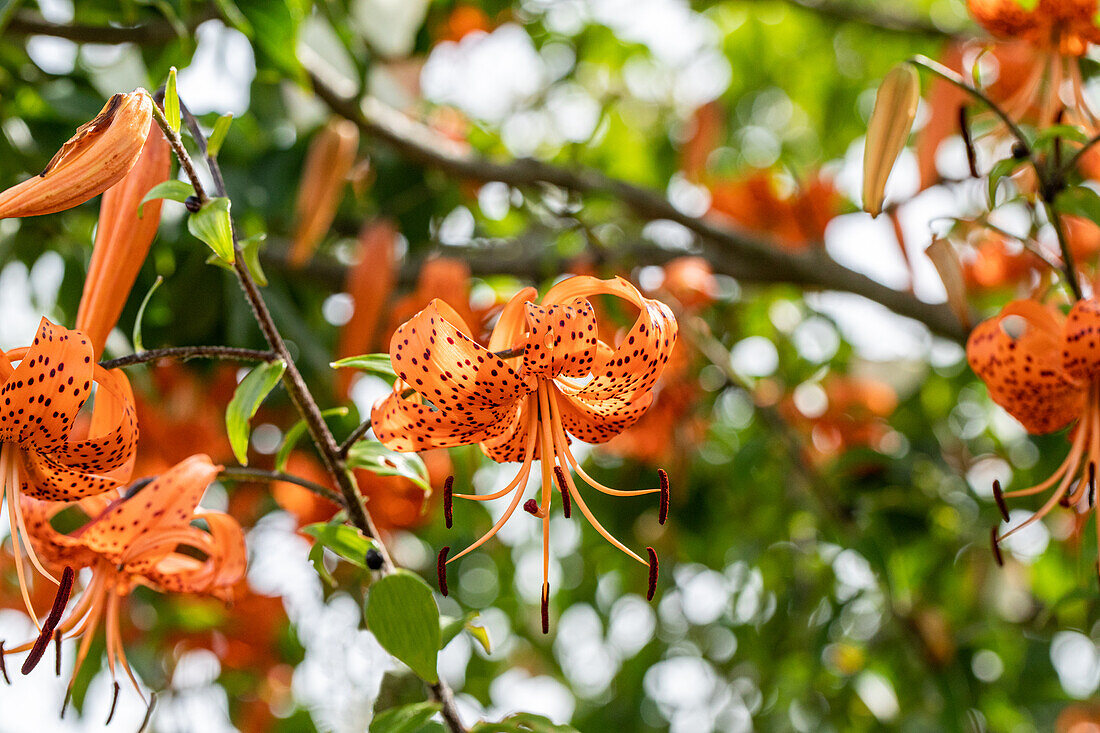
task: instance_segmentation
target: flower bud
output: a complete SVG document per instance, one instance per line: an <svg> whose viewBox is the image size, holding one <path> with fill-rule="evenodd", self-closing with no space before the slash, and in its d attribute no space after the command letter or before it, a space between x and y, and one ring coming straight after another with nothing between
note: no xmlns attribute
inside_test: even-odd
<svg viewBox="0 0 1100 733"><path fill-rule="evenodd" d="M120 181L136 163L146 140L152 120L152 100L145 90L140 89L131 93L114 95L95 118L78 129L73 137L65 143L41 173L0 193L0 218L22 217L49 214L74 207L105 191Z"/></svg>
<svg viewBox="0 0 1100 733"><path fill-rule="evenodd" d="M153 129L148 136L138 161L124 178L103 195L92 257L77 316L76 327L89 337L96 355L101 354L109 332L116 324L158 229L162 200L156 199L140 205L148 191L170 177L171 147L159 129Z"/></svg>
<svg viewBox="0 0 1100 733"><path fill-rule="evenodd" d="M936 238L931 243L924 251L932 262L940 276L947 294L947 303L963 326L969 328L971 324L969 306L966 295L965 278L961 262L955 249L948 240Z"/></svg>
<svg viewBox="0 0 1100 733"><path fill-rule="evenodd" d="M887 74L878 90L865 141L863 193L863 209L875 216L881 213L886 183L895 163L903 148L913 125L920 97L920 86L918 74L910 64L904 63L896 66Z"/></svg>
<svg viewBox="0 0 1100 733"><path fill-rule="evenodd" d="M290 263L298 267L308 261L321 239L332 224L344 184L355 160L359 137L358 128L349 120L333 119L321 130L312 142L307 155L296 205L297 224L290 256Z"/></svg>

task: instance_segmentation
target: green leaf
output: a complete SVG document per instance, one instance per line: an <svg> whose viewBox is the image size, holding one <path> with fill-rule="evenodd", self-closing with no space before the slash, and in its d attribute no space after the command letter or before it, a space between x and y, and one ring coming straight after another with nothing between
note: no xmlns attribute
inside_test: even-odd
<svg viewBox="0 0 1100 733"><path fill-rule="evenodd" d="M391 360L389 355L385 353L374 353L345 358L331 363L330 366L335 369L350 368L380 376L392 380L397 378L393 369Z"/></svg>
<svg viewBox="0 0 1100 733"><path fill-rule="evenodd" d="M1038 149L1043 148L1052 143L1055 138L1059 138L1065 141L1069 141L1083 143L1087 141L1088 137L1083 131L1076 127L1071 125L1054 125L1039 132L1032 144L1033 149Z"/></svg>
<svg viewBox="0 0 1100 733"><path fill-rule="evenodd" d="M440 621L442 638L441 647L445 647L464 629L469 632L487 653L491 653L491 646L487 630L482 626L473 624L472 621L478 617L477 611L472 611L461 617L441 616Z"/></svg>
<svg viewBox="0 0 1100 733"><path fill-rule="evenodd" d="M1082 186L1075 186L1066 189L1057 196L1055 203L1056 209L1062 213L1086 218L1095 223L1100 223L1100 194L1090 188Z"/></svg>
<svg viewBox="0 0 1100 733"><path fill-rule="evenodd" d="M223 18L227 23L245 35L251 38L253 35L253 30L251 25L233 0L216 0L216 3Z"/></svg>
<svg viewBox="0 0 1100 733"><path fill-rule="evenodd" d="M206 243L221 260L230 263L234 262L234 250L230 217L230 199L223 197L219 197L210 200L197 212L192 214L188 219L188 229L192 235Z"/></svg>
<svg viewBox="0 0 1100 733"><path fill-rule="evenodd" d="M369 733L419 733L433 716L441 710L441 704L433 702L422 702L389 709L376 715L370 724Z"/></svg>
<svg viewBox="0 0 1100 733"><path fill-rule="evenodd" d="M401 453L390 450L380 442L373 440L361 440L352 446L348 453L347 464L349 468L364 468L380 476L394 475L402 476L412 481L429 495L431 491L426 467L420 456L414 453Z"/></svg>
<svg viewBox="0 0 1100 733"><path fill-rule="evenodd" d="M298 28L307 13L303 3L292 0L238 0L238 6L252 28L255 47L260 57L257 61L265 61L283 73L297 79L304 77L297 55L298 39Z"/></svg>
<svg viewBox="0 0 1100 733"><path fill-rule="evenodd" d="M164 114L170 128L174 132L179 132L181 120L180 106L177 89L177 71L176 67L172 66L169 71L168 77L165 89L164 104Z"/></svg>
<svg viewBox="0 0 1100 733"><path fill-rule="evenodd" d="M164 278L158 275L156 280L145 295L140 305L136 316L132 333L132 341L135 352L145 351L142 336L142 327L145 310L152 296L163 282Z"/></svg>
<svg viewBox="0 0 1100 733"><path fill-rule="evenodd" d="M228 113L218 118L207 141L207 153L209 157L216 158L224 142L227 135L233 119L233 113Z"/></svg>
<svg viewBox="0 0 1100 733"><path fill-rule="evenodd" d="M365 615L367 626L385 650L407 665L420 677L430 683L437 683L436 661L441 641L439 614L431 589L420 577L408 571L400 570L375 582L369 590Z"/></svg>
<svg viewBox="0 0 1100 733"><path fill-rule="evenodd" d="M275 457L275 471L284 471L290 456L297 443L305 433L308 427L307 423L303 420L298 420L286 433L282 443ZM342 417L347 415L350 411L345 407L338 407L325 410L321 413L323 417L338 416Z"/></svg>
<svg viewBox="0 0 1100 733"><path fill-rule="evenodd" d="M172 179L158 184L149 190L139 205L138 212L139 218L143 213L143 204L151 200L160 199L168 199L183 203L195 193L192 184L179 180Z"/></svg>
<svg viewBox="0 0 1100 733"><path fill-rule="evenodd" d="M367 552L371 549L378 549L375 541L365 536L356 528L345 524L342 518L332 520L326 523L315 523L303 527L301 531L316 539L317 544L330 550L345 560L354 564L361 568L366 569L365 558Z"/></svg>
<svg viewBox="0 0 1100 733"><path fill-rule="evenodd" d="M331 587L335 587L338 585L336 581L324 565L324 551L325 547L322 544L318 543L312 547L308 556L316 571L319 577Z"/></svg>
<svg viewBox="0 0 1100 733"><path fill-rule="evenodd" d="M250 422L267 396L279 382L287 365L281 360L256 365L239 384L226 410L226 424L228 436L235 456L242 466L247 465L247 451L250 433Z"/></svg>
<svg viewBox="0 0 1100 733"><path fill-rule="evenodd" d="M529 713L516 713L497 723L489 722L481 722L476 724L470 729L470 733L578 733L573 727L566 725L557 725L546 717Z"/></svg>
<svg viewBox="0 0 1100 733"><path fill-rule="evenodd" d="M988 179L988 192L989 206L993 208L996 204L996 194L998 186L1003 178L1009 175L1019 166L1025 162L1025 160L1011 157L999 161L994 165L989 174Z"/></svg>

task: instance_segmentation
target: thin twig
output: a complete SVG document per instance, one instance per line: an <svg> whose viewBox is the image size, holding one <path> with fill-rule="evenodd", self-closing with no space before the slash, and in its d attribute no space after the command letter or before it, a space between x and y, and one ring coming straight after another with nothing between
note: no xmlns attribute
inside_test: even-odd
<svg viewBox="0 0 1100 733"><path fill-rule="evenodd" d="M1076 299L1081 299L1083 295L1077 274L1074 255L1067 236L1061 215L1057 210L1052 201L1044 196L1044 204L1046 213L1055 231L1060 247L1063 260L1063 273Z"/></svg>
<svg viewBox="0 0 1100 733"><path fill-rule="evenodd" d="M307 489L340 507L345 507L343 496L329 488L303 478L282 472L246 467L235 466L222 468L221 475L229 479L239 481L285 482L294 484Z"/></svg>
<svg viewBox="0 0 1100 733"><path fill-rule="evenodd" d="M166 359L186 360L196 358L204 358L228 360L271 362L278 358L274 352L261 350L221 346L182 346L147 350L133 354L99 362L104 369L112 369Z"/></svg>
<svg viewBox="0 0 1100 733"><path fill-rule="evenodd" d="M140 45L160 44L181 38L180 30L190 34L203 22L217 17L216 9L213 5L198 12L193 16L183 21L178 28L165 19L153 20L134 26L114 26L52 23L34 12L18 11L4 29L5 36L27 36L38 35L62 38L79 43L112 44L134 43Z"/></svg>
<svg viewBox="0 0 1100 733"><path fill-rule="evenodd" d="M360 440L364 437L371 427L371 421L368 419L355 428L352 432L339 447L338 454L341 459L346 459L351 448Z"/></svg>

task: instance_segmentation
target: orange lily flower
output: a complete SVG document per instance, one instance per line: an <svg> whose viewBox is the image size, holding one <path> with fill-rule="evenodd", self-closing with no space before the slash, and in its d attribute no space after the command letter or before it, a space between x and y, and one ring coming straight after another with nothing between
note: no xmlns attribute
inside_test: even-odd
<svg viewBox="0 0 1100 733"><path fill-rule="evenodd" d="M780 412L786 420L808 438L807 454L815 464L821 465L853 447L867 447L879 450L882 442L892 431L887 421L897 407L897 394L891 386L874 379L834 375L823 381L823 387L827 402L825 409L821 413L810 416L803 413L791 397L780 402Z"/></svg>
<svg viewBox="0 0 1100 733"><path fill-rule="evenodd" d="M438 564L441 590L446 593L445 566L487 542L511 517L522 500L534 459L541 458L541 499L530 499L523 508L542 521L544 567L542 601L543 631L549 630L549 516L555 483L567 514L572 503L611 544L650 569L650 598L656 587L657 557L650 547L648 563L614 537L594 518L576 487L573 472L598 491L619 497L662 492L662 522L667 510L668 482L662 470L660 489L625 491L605 487L587 474L569 449L570 437L590 443L604 443L637 421L653 401L652 389L672 353L677 333L676 319L666 305L643 297L633 285L619 278L606 281L579 275L557 283L537 305L535 288L523 288L506 304L486 348L473 341L470 328L452 308L438 299L397 330L391 342L391 362L399 378L392 394L374 406L371 423L379 440L395 451L413 451L478 443L487 456L497 462L522 461L518 475L504 489L487 495L455 494L460 498L481 501L512 495L511 502L502 516L485 535L448 561L449 547L441 551ZM598 339L594 311L587 298L611 294L640 309L637 321L616 348ZM450 492L445 489L445 512L450 523Z"/></svg>
<svg viewBox="0 0 1100 733"><path fill-rule="evenodd" d="M134 166L124 178L103 195L92 257L77 315L76 328L87 334L97 357L101 354L108 335L116 323L156 234L159 225L162 200L158 199L146 203L138 214L142 200L149 190L169 177L172 152L169 143L158 127L150 131L141 154Z"/></svg>
<svg viewBox="0 0 1100 733"><path fill-rule="evenodd" d="M83 500L80 505L93 519L69 535L56 531L50 522L72 504L22 499L22 509L37 553L55 567L88 567L93 575L78 600L53 630L71 638L82 637L74 670L73 680L87 655L100 622L105 625L108 666L113 676L120 664L140 695L139 685L127 661L120 634L121 604L135 587L143 585L158 591L215 595L226 600L245 572L246 556L243 532L231 515L196 508L206 488L222 469L200 454L187 459L155 479L133 485L125 496L98 496ZM10 655L34 648L34 641L5 651ZM202 520L207 528L192 525L193 520Z"/></svg>
<svg viewBox="0 0 1100 733"><path fill-rule="evenodd" d="M105 493L128 478L134 455L137 431L132 393L125 377L118 371L108 372L94 362L91 343L83 334L50 324L43 318L32 346L0 354L0 481L8 511L16 568L24 599L31 617L36 615L30 603L20 549L20 538L26 547L32 564L41 574L57 582L42 566L27 538L26 526L18 496L55 501L72 501ZM91 393L92 383L98 385L95 408L86 438L74 435L73 424Z"/></svg>
<svg viewBox="0 0 1100 733"><path fill-rule="evenodd" d="M1095 22L1098 10L1097 0L1040 0L1028 11L1019 0L968 0L968 8L977 22L993 35L1000 38L1025 40L1038 47L1054 50L1064 55L1081 56L1086 52L1089 44L1100 42L1100 30Z"/></svg>
<svg viewBox="0 0 1100 733"><path fill-rule="evenodd" d="M152 100L145 90L140 89L128 94L115 94L94 119L79 128L71 139L64 144L40 174L0 193L0 218L35 216L53 213L74 207L103 192L120 181L136 163L144 145L152 122Z"/></svg>
<svg viewBox="0 0 1100 733"><path fill-rule="evenodd" d="M292 265L299 266L308 261L335 218L344 184L355 161L359 139L358 128L349 120L333 119L319 132L311 143L305 163L296 206L297 225L295 231L289 260Z"/></svg>
<svg viewBox="0 0 1100 733"><path fill-rule="evenodd" d="M826 226L839 211L841 197L830 179L818 174L796 191L784 196L778 190L774 177L766 171L757 171L738 180L723 180L711 184L712 201L711 206L712 212L723 215L752 230L770 233L784 245L793 249L801 249L823 241Z"/></svg>
<svg viewBox="0 0 1100 733"><path fill-rule="evenodd" d="M1017 300L1006 305L999 315L982 323L972 332L967 345L968 360L973 370L987 386L991 398L1033 434L1051 433L1075 423L1069 455L1051 477L1036 486L1002 493L998 484L993 491L1005 520L1009 519L1003 498L1040 494L1053 488L1046 502L1031 518L999 536L994 528L992 536L995 552L998 542L1047 515L1059 502L1085 515L1094 508L1092 493L1100 456L1100 390L1097 385L1100 374L1100 354L1095 335L1100 327L1100 300L1089 299L1076 302L1066 318L1058 309L1032 300Z"/></svg>

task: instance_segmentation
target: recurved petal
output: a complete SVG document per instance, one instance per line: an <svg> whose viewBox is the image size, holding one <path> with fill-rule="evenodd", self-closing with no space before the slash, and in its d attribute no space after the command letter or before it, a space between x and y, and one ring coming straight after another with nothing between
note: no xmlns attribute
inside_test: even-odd
<svg viewBox="0 0 1100 733"><path fill-rule="evenodd" d="M628 301L640 310L633 326L615 349L600 347L592 368L593 379L576 394L587 401L595 402L617 397L628 403L637 400L642 393L651 389L663 371L675 346L678 328L675 317L669 308L660 301L644 298L634 286L621 278L602 280L587 276L576 276L556 285L545 295L544 304L567 303L601 294L613 295Z"/></svg>
<svg viewBox="0 0 1100 733"><path fill-rule="evenodd" d="M507 423L503 431L498 436L485 439L480 444L483 451L491 460L500 463L523 461L526 457L526 449L530 433L530 401L533 397L519 401L515 410L506 419ZM538 458L540 446L536 440L533 458Z"/></svg>
<svg viewBox="0 0 1100 733"><path fill-rule="evenodd" d="M1066 372L1077 380L1090 380L1100 374L1100 302L1095 298L1077 301L1069 312L1065 325L1065 332L1062 356L1062 365Z"/></svg>
<svg viewBox="0 0 1100 733"><path fill-rule="evenodd" d="M143 148L152 120L152 102L148 92L140 89L132 93L114 95L95 118L78 129L73 137L63 145L42 173L0 193L0 218L21 217L48 214L74 207L105 191L120 181L135 164Z"/></svg>
<svg viewBox="0 0 1100 733"><path fill-rule="evenodd" d="M597 335L595 314L591 304L583 300L578 300L569 305L548 305L542 306L529 302L524 304L528 331L523 362L523 373L545 378L561 376L572 377L583 377L593 369L597 353Z"/></svg>
<svg viewBox="0 0 1100 733"><path fill-rule="evenodd" d="M94 370L92 344L82 333L51 324L43 317L34 341L19 364L0 389L0 441L17 443L27 449L49 452L61 447L70 432L74 420L90 393Z"/></svg>
<svg viewBox="0 0 1100 733"><path fill-rule="evenodd" d="M1031 300L1022 300L1009 303L999 315L978 325L971 334L967 346L967 356L972 369L986 384L992 399L1018 420L1033 434L1048 433L1066 426L1081 414L1087 395L1087 386L1074 379L1063 368L1063 319L1059 311Z"/></svg>
<svg viewBox="0 0 1100 733"><path fill-rule="evenodd" d="M390 351L392 366L402 381L422 395L441 411L461 415L509 404L534 389L510 367L470 337L468 327L447 304L437 299L398 329L391 339Z"/></svg>
<svg viewBox="0 0 1100 733"><path fill-rule="evenodd" d="M21 461L21 489L24 494L33 498L51 501L72 501L101 494L117 487L120 483L113 477L71 468L56 461L48 454L33 450L19 450Z"/></svg>
<svg viewBox="0 0 1100 733"><path fill-rule="evenodd" d="M632 399L621 397L613 397L606 399L595 399L587 398L582 394L571 395L560 392L557 398L563 427L568 433L582 442L593 443L601 443L606 442L634 424L642 417L653 401L653 391L638 392Z"/></svg>
<svg viewBox="0 0 1100 733"><path fill-rule="evenodd" d="M146 533L161 532L188 526L205 490L221 470L206 455L195 455L183 461L114 504L81 530L78 534L87 547L98 553L114 558L121 557L139 537Z"/></svg>
<svg viewBox="0 0 1100 733"><path fill-rule="evenodd" d="M128 480L129 472L136 454L138 430L135 405L129 382L121 370L107 371L96 365L95 370L95 380L98 387L88 439L67 442L51 454L52 458L62 464L83 472L98 473L112 472L113 476L123 481ZM116 472L122 469L121 476Z"/></svg>
<svg viewBox="0 0 1100 733"><path fill-rule="evenodd" d="M406 452L441 447L452 447L481 442L501 435L509 426L512 414L516 409L515 400L498 407L472 408L460 410L436 410L429 406L403 397L399 386L394 392L374 406L371 417L371 423L377 439L392 450Z"/></svg>
<svg viewBox="0 0 1100 733"><path fill-rule="evenodd" d="M67 565L76 568L87 567L95 562L95 555L86 549L79 539L57 531L53 528L51 521L55 516L73 505L67 502L41 501L24 495L19 498L21 510L29 538L38 557L55 568Z"/></svg>

